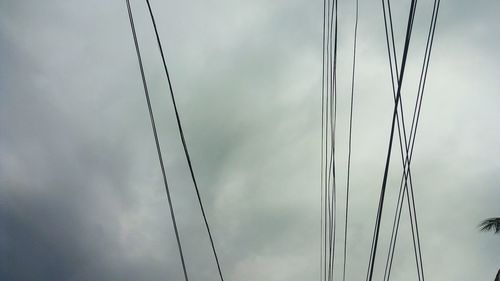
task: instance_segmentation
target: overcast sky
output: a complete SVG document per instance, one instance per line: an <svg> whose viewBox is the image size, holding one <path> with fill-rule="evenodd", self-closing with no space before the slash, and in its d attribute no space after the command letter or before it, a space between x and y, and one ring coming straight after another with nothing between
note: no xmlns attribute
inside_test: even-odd
<svg viewBox="0 0 500 281"><path fill-rule="evenodd" d="M182 280L182 273L150 125L124 0L117 1L77 0L24 1L0 0L0 280ZM227 281L292 281L319 280L321 76L322 1L298 0L207 0L167 1L151 0L166 54L192 160ZM500 215L500 13L500 5L495 0L442 0L440 12L413 160L412 169L426 280L492 280L500 265L500 236L477 231L480 220ZM361 280L365 277L393 107L380 1L360 0L360 13L354 119L349 248L346 280ZM146 71L186 259L191 280L217 280L216 268L184 159L158 51L144 1L132 0ZM344 197L348 110L355 1L339 1L339 100L338 163L339 198ZM409 103L414 99L431 11L431 0L420 0L402 97ZM375 280L380 280L402 165L397 149L392 159ZM392 280L417 280L407 215L404 211ZM401 50L409 0L394 3L397 47Z"/></svg>

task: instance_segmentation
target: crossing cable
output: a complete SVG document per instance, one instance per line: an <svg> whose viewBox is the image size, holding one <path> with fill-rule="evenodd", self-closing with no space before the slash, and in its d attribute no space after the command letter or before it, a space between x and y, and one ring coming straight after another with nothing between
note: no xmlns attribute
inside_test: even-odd
<svg viewBox="0 0 500 281"><path fill-rule="evenodd" d="M410 138L411 146L409 155L409 159L407 159L408 167L409 168L413 151L415 139L420 113L421 106L423 97L430 58L433 42L440 2L440 0L435 0L434 3L433 10L431 18L431 22L427 39L426 47L422 69L421 71L419 84L418 89L417 104L416 102L413 115L412 124ZM422 257L420 248L420 244L418 244L419 252L419 261L421 269L422 275L422 279L424 279L424 275ZM387 280L389 280L390 275L390 271L392 267L392 261L394 254L394 249L392 249L391 256L388 273ZM406 174L402 175L406 178L409 178L410 186L412 185L410 171L408 170ZM417 237L417 242L420 243L418 227L417 222L415 225ZM414 197L412 193L412 197L413 205L414 207ZM416 212L415 215L415 223L416 221ZM396 229L396 236L397 234L397 227ZM399 214L401 211L399 209Z"/></svg>
<svg viewBox="0 0 500 281"><path fill-rule="evenodd" d="M329 60L330 54L329 50L330 34L330 0L325 0L324 7L324 21L326 22L325 37L325 42L324 46L325 50L325 61L326 65L324 71L324 87L325 91L324 98L324 129L323 127L324 135L324 165L323 190L324 194L323 199L324 199L323 222L323 254L323 280L327 281L327 263L328 257L327 253L328 243L328 223L329 219L328 204L328 144L329 140L328 135L328 124L329 120L328 116L329 108L329 71L330 67Z"/></svg>
<svg viewBox="0 0 500 281"><path fill-rule="evenodd" d="M331 80L330 85L330 94L329 105L330 109L329 113L330 121L330 161L328 186L329 190L329 251L328 280L333 280L334 272L335 247L336 245L336 178L335 155L335 143L336 121L336 106L337 102L336 93L336 79L337 53L338 31L338 2L334 0L331 7L332 8L332 12L330 24L330 68L331 66L330 75ZM333 30L333 24L335 21L335 26ZM333 42L331 42L332 38L332 32L333 34Z"/></svg>
<svg viewBox="0 0 500 281"><path fill-rule="evenodd" d="M331 142L332 146L331 150L332 154L331 156L332 164L332 208L331 208L333 223L332 221L331 230L332 234L331 237L332 241L331 242L331 269L332 271L330 279L333 280L334 274L334 266L336 245L337 223L337 206L336 183L336 164L335 160L336 142L336 130L337 108L337 58L338 36L338 1L334 0L335 18L334 40L333 51L334 52L333 59L333 65L332 78L333 82L332 97L331 101L333 102L331 113L333 112L332 127L331 132L332 136L332 140Z"/></svg>
<svg viewBox="0 0 500 281"><path fill-rule="evenodd" d="M324 232L323 217L324 201L324 139L325 135L324 131L325 121L325 50L326 16L326 0L323 0L323 23L322 46L322 79L321 102L321 163L320 167L321 169L320 198L320 281L324 281L323 276L324 276L323 263L323 250L325 246L323 242Z"/></svg>
<svg viewBox="0 0 500 281"><path fill-rule="evenodd" d="M353 108L354 102L355 73L356 59L357 33L358 26L359 6L359 0L356 0L355 15L354 41L353 46L353 54L352 71L351 90L350 107L349 128L348 151L347 175L346 190L346 200L345 221L344 236L343 269L342 280L345 281L346 277L347 250L348 230L348 222L349 200L350 178L351 159L352 141Z"/></svg>
<svg viewBox="0 0 500 281"><path fill-rule="evenodd" d="M384 14L384 21L385 25L384 25L386 32L386 40L387 42L390 67L393 94L396 101L396 88L395 84L393 71L392 66L391 54L391 50L389 47L389 40L387 34L387 21L385 11L385 6L383 0L382 3ZM397 63L396 52L394 42L395 42L394 38L394 34L392 24L392 19L389 0L387 0L388 4L390 24L391 29L390 27L392 41L392 45L395 59L396 79L399 79ZM399 124L399 116L397 113L396 118L397 122L398 134L400 141L400 147L402 152L401 132ZM401 95L399 101L401 110L402 120L404 120L404 117L402 105L402 97ZM405 136L405 142L406 140L406 133L404 129L404 122L402 122L403 126L403 132ZM415 242L415 237L413 236L414 244ZM414 13L416 11L413 11L413 15ZM412 30L410 27L410 32ZM410 211L411 214L411 208Z"/></svg>
<svg viewBox="0 0 500 281"><path fill-rule="evenodd" d="M183 149L188 165L190 173L195 189L198 201L204 222L209 238L212 250L216 263L221 281L225 281L224 280L219 260L207 218L202 201L193 168L191 159L188 150L177 106L173 89L172 84L167 66L165 57L163 49L159 35L156 23L149 0L146 0L150 16L154 30L158 47L160 52L165 73L168 83L170 94L172 101L175 113L176 120L183 147Z"/></svg>
<svg viewBox="0 0 500 281"><path fill-rule="evenodd" d="M437 13L438 4L435 0L432 16L431 24L428 36L424 58L424 62L422 67L419 84L418 93L412 120L412 126L410 130L410 142L414 142L415 131L413 130L415 124L416 120L418 121L418 115L416 119L415 117L417 110L417 106L421 100L423 92L422 84L425 83L425 77L424 72L428 67L429 58L430 52L430 48L429 48L432 43L429 39L431 36L432 26L434 26ZM413 193L412 186L411 173L409 169L409 163L411 159L413 151L413 145L408 153L408 145L407 148L407 158L409 154L409 159L406 160L405 164L408 163L408 169L403 176L405 180L405 185L407 184L406 182L408 178L410 182L410 190L412 191L411 195L413 204L413 208L415 208ZM415 225L417 236L417 243L420 243L420 240L418 236L418 224L416 218L416 211L414 211L415 217ZM423 278L423 264L421 261L421 252L420 247L418 244L419 251L419 255L420 265ZM396 229L396 235L397 233L397 227ZM399 209L399 214L401 211ZM419 262L417 259L417 264ZM401 205L398 206L401 207Z"/></svg>
<svg viewBox="0 0 500 281"><path fill-rule="evenodd" d="M423 270L419 261L419 257L421 253L420 247L417 251L417 245L420 245L419 237L415 235L415 228L419 229L417 220L414 221L414 215L416 218L416 211L414 203L414 200L410 201L410 196L407 196L409 214L410 216L411 231L414 251L415 260L417 265L417 274L418 280L422 280L421 273ZM389 253L395 249L395 244L397 237L397 232L399 225L404 195L408 193L408 177L403 176L401 180L400 189L398 197L398 202L399 212L396 212L393 224L393 230L391 236L391 240L389 249ZM400 127L398 115L396 116L399 141L404 174L406 171L406 167L405 156L403 146L403 138L401 135L401 126L404 137L404 147L406 148L406 152L408 155L408 141L406 133L405 122L402 97L399 99L399 105L401 112L401 125ZM385 7L384 10L384 15L386 34L387 44L389 55L389 64L391 68L391 76L394 99L396 99L396 87L394 79L394 74L392 70L392 66L387 29L387 22L385 14ZM389 0L387 0L387 4L389 12L390 27L394 59L394 64L397 74L397 62L393 27L392 22L392 18ZM386 266L384 274L384 279L389 276L387 273L387 267L388 263L386 261ZM410 175L410 183L411 183L411 178L410 166L408 166L408 175ZM410 185L411 194L413 197L413 185L411 184ZM404 181L404 193L403 190L403 179ZM390 253L386 259L389 260ZM393 255L390 260L392 264ZM394 232L394 227L396 227L396 232Z"/></svg>
<svg viewBox="0 0 500 281"><path fill-rule="evenodd" d="M140 70L143 87L147 104L154 137L156 148L161 169L168 202L176 239L179 253L182 265L184 276L185 281L189 281L188 276L182 248L179 234L176 221L169 189L163 160L160 146L156 127L150 99L149 93L146 80L139 46L136 33L132 12L130 5L129 0L126 0L126 2L129 18L132 33Z"/></svg>
<svg viewBox="0 0 500 281"><path fill-rule="evenodd" d="M331 48L332 29L331 18L331 8L332 4L330 0L327 1L327 29L326 52L326 88L325 121L325 194L325 247L324 251L325 257L325 281L329 280L330 272L330 239L329 239L331 219L330 204L331 206L330 193L330 151L331 147L330 143L331 139L330 135L331 109L331 69L331 59L332 55Z"/></svg>
<svg viewBox="0 0 500 281"><path fill-rule="evenodd" d="M329 144L330 139L329 135L330 112L331 86L331 32L332 29L331 24L331 1L328 0L326 6L326 32L325 31L326 38L325 46L326 48L326 56L325 63L326 61L325 76L325 114L324 116L325 120L324 135L325 139L324 177L324 248L323 252L324 256L323 260L324 264L323 268L324 272L324 279L325 281L329 280L329 257L330 259L329 250L330 241L329 238L329 227L331 219L330 212L330 190L329 186L330 182L329 156L329 150L331 147Z"/></svg>
<svg viewBox="0 0 500 281"><path fill-rule="evenodd" d="M334 184L334 143L335 113L334 109L335 99L333 93L335 87L334 76L334 64L333 59L334 55L333 36L334 10L336 4L329 0L324 3L324 10L325 40L324 44L325 52L325 57L324 62L326 65L324 71L324 98L323 133L324 138L323 163L324 167L323 188L324 192L323 197L324 216L323 231L324 237L323 262L323 274L324 280L331 280L332 272L332 257L333 245L334 205L333 201L335 197L332 186L332 180Z"/></svg>
<svg viewBox="0 0 500 281"><path fill-rule="evenodd" d="M320 260L321 279L327 281L333 279L336 236L336 182L335 149L336 113L336 85L337 47L338 35L337 37L338 16L337 1L333 0L323 1L324 16L323 29L323 50L322 105L322 211L322 248Z"/></svg>
<svg viewBox="0 0 500 281"><path fill-rule="evenodd" d="M415 115L417 111L417 106L421 100L423 89L422 85L425 81L426 74L424 74L424 70L428 69L428 64L430 52L430 46L433 43L428 39L431 35L432 28L435 24L435 20L437 15L437 10L440 4L435 1L432 16L431 25L428 36L424 58L424 63L422 67L419 84L418 93L412 120L412 127L410 130L410 143L415 141L414 135L415 131L413 130L416 120L418 121L418 115L415 119ZM408 196L408 206L412 205L415 218L415 226L417 238L416 241L418 249L418 256L417 265L420 265L419 269L424 279L422 258L420 246L420 242L414 200L412 185L411 173L409 169L409 165L413 151L413 145L408 153L408 145L405 145L407 149L407 158L409 154L409 159L403 160L404 164L403 167L404 172L402 180L405 180L405 192L408 178L410 182L410 189L411 203ZM399 220L401 213L402 202L401 191L403 182L401 182L400 193L398 197L398 208L396 212L395 224L397 220L396 230L393 226L393 235L391 238L391 243L392 249L389 253L388 258L391 257L390 264L388 259L386 266L386 272L384 275L384 279L389 279L393 256L395 243L392 239L397 237L397 233L399 225ZM408 171L405 170L405 164L408 163ZM389 265L389 274L387 274L387 268ZM411 216L412 209L410 209L410 214ZM396 234L394 237L394 230ZM390 8L389 11L389 18L390 14ZM412 228L412 234L414 234Z"/></svg>
<svg viewBox="0 0 500 281"><path fill-rule="evenodd" d="M416 0L412 0L408 20L406 35L403 53L402 64L398 81L398 88L394 110L393 114L389 144L386 161L383 180L382 185L377 213L375 229L374 230L374 236L372 246L372 252L370 258L368 269L367 277L367 281L371 281L373 277L373 272L376 255L377 250L381 219L385 194L389 166L393 140L395 125L396 118L398 107L397 107L401 94L401 88L404 76L408 51L411 35L411 31L413 23L414 11L416 7Z"/></svg>
<svg viewBox="0 0 500 281"><path fill-rule="evenodd" d="M331 20L332 16L330 13L331 0L328 3L328 29L327 52L327 84L326 107L326 145L326 180L325 185L326 191L325 195L326 199L326 221L325 238L326 246L325 248L326 262L325 266L326 280L330 280L331 238L331 230L330 226L332 221L331 206L331 190L330 186L331 180L331 150L332 146L331 131L331 116L332 118L331 109L332 111L331 103L332 79L331 81L332 65L331 59L332 55L332 29Z"/></svg>
<svg viewBox="0 0 500 281"><path fill-rule="evenodd" d="M384 272L384 281L389 276L388 271L389 264L392 264L393 255L398 232L404 195L408 193L408 187L406 173L406 164L403 146L403 138L406 151L408 155L408 139L406 133L402 96L399 101L400 112L396 115L399 142L400 146L404 174L401 180L400 188L398 196L397 207L395 214L391 236L390 245ZM395 100L396 98L396 88L392 63L390 46L392 45L392 51L394 54L394 64L396 76L396 80L399 79L397 74L398 70L396 53L394 35L390 5L390 1L387 0L387 5L389 17L389 21L391 38L389 38L387 23L386 9L385 7L384 0L382 0L382 3L384 15L384 23L390 70L393 94ZM414 250L414 254L417 266L417 270L418 280L421 280L421 273L423 270L419 262L420 250L417 246L419 243L418 238L416 237L414 228L418 224L414 217L416 213L415 206L411 204L410 197L407 195L408 205ZM410 175L410 183L411 181L411 177L410 166L408 166L408 175ZM413 188L411 183L410 186L411 194L413 194ZM400 127L399 120L400 122L399 114L401 115L401 121L402 125ZM403 137L401 134L401 129L403 133ZM404 182L404 191L403 188L403 180ZM392 44L389 43L390 40Z"/></svg>

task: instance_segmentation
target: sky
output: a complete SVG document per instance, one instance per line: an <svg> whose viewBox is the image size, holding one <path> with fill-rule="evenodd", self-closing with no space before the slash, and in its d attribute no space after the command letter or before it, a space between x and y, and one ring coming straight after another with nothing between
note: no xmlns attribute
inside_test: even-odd
<svg viewBox="0 0 500 281"><path fill-rule="evenodd" d="M0 280L182 280L182 272L147 111L125 5L125 1L70 0L26 1L0 0ZM166 1L151 0L164 48L193 164L226 281L298 281L319 279L320 227L320 158L322 39L323 2L298 0L208 0ZM500 265L500 236L477 231L481 219L500 216L500 80L500 36L500 5L494 1L442 0L412 165L412 171L426 280L492 280ZM383 26L382 8L379 1L360 0L353 136L350 213L348 242L347 281L365 278L387 147L393 104ZM174 113L145 1L131 0L175 209L190 280L219 280L176 126ZM338 159L339 216L343 217L347 155L347 136L355 1L339 1L339 80ZM403 93L409 111L415 95L431 11L431 0L419 0ZM402 168L398 152L393 154L374 280L381 280ZM407 213L403 213L402 225L395 258L392 280L417 280ZM397 47L401 51L409 0L393 2ZM336 278L340 277L341 259L337 259Z"/></svg>

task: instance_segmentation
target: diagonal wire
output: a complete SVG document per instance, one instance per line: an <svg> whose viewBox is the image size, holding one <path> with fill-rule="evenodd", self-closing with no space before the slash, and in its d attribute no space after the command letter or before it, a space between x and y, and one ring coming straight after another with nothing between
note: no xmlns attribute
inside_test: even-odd
<svg viewBox="0 0 500 281"><path fill-rule="evenodd" d="M411 204L410 215L411 215L412 210L415 221L416 245L416 252L418 255L417 265L420 265L419 270L423 281L424 279L424 273L420 241L415 205L412 184L410 168L410 164L413 153L414 144L421 106L429 64L431 51L434 38L434 35L439 8L440 0L435 0L434 3L431 19L431 23L429 29L424 57L424 61L422 67L418 89L417 93L418 93L412 120L412 125L410 131L410 137L411 149L408 144L406 147L406 153L407 157L404 161L403 169L404 169L403 177L405 181L405 190L408 195L407 199L409 207ZM399 203L400 197L398 197L398 207L396 216L398 216L398 223L395 230L393 226L393 234L395 232L394 243L391 239L391 244L392 248L389 253L388 262L386 265L386 271L387 279L384 275L384 280L389 280L394 255L394 251L399 223L399 218L401 214L401 207L403 202ZM409 180L410 194L406 189L406 181ZM405 170L405 164L407 164L407 170Z"/></svg>
<svg viewBox="0 0 500 281"><path fill-rule="evenodd" d="M159 161L162 173L165 188L169 205L170 212L174 229L179 253L182 265L184 276L185 281L189 280L188 278L186 266L184 258L179 234L176 221L169 189L164 165L155 122L150 99L141 56L134 23L131 9L130 5L129 0L126 1L130 24L139 65L146 100L147 104L155 142Z"/></svg>
<svg viewBox="0 0 500 281"><path fill-rule="evenodd" d="M331 96L330 101L330 139L331 137L330 146L331 144L330 153L330 167L329 171L330 175L329 181L329 186L331 186L329 216L330 216L329 235L329 280L333 280L334 274L334 267L336 243L336 219L337 215L336 208L336 177L335 154L335 142L337 103L336 91L337 57L338 35L338 1L334 0L332 6L331 29L329 34L333 34L333 42L331 42L330 52L333 54L330 56L331 78L330 92Z"/></svg>
<svg viewBox="0 0 500 281"><path fill-rule="evenodd" d="M183 147L184 152L188 165L190 173L195 189L198 201L210 242L213 254L217 265L219 276L222 281L224 280L221 268L220 263L214 243L213 238L207 218L202 201L198 186L194 172L191 159L188 150L179 114L171 81L167 66L165 57L155 20L149 0L146 0L151 19L153 26L156 38L158 47L159 48L166 77L168 82L169 89L172 101L174 108L176 119L177 124Z"/></svg>
<svg viewBox="0 0 500 281"><path fill-rule="evenodd" d="M331 81L330 77L331 37L330 11L331 1L327 0L325 13L326 27L325 57L326 66L325 71L325 117L324 134L325 138L324 176L324 246L323 253L324 257L323 260L324 280L327 281L329 278L329 242L328 235L329 237L330 214L329 210L330 206L329 183L329 142L330 138L328 136L329 132L330 112L330 81Z"/></svg>
<svg viewBox="0 0 500 281"><path fill-rule="evenodd" d="M325 50L326 16L326 0L323 0L323 18L322 51L322 78L321 101L321 162L320 169L321 167L321 172L320 191L321 195L320 200L320 281L324 280L323 277L323 250L324 246L323 239L324 229L323 224L324 216L323 218L324 186L324 142L325 110Z"/></svg>
<svg viewBox="0 0 500 281"><path fill-rule="evenodd" d="M370 258L367 276L367 280L371 281L373 277L373 272L377 249L380 226L386 187L391 153L396 119L398 109L397 105L398 105L401 94L401 88L403 80L406 62L411 35L412 27L413 23L414 11L416 7L416 0L412 0L409 14L405 41L403 53L402 64L398 81L398 89L393 114L390 137L389 138L389 144L386 161L383 180L382 185L377 213L375 229L374 230L374 236L372 246L372 250Z"/></svg>
<svg viewBox="0 0 500 281"><path fill-rule="evenodd" d="M389 250L384 273L384 280L389 276L390 268L389 264L392 265L393 255L397 238L402 207L404 197L408 194L408 183L406 173L406 166L408 169L408 175L410 175L410 184L411 182L411 176L410 167L405 165L408 163L405 159L405 151L403 148L403 140L406 151L406 155L408 155L408 140L406 132L402 97L399 101L400 112L396 115L398 134L404 173L403 177L401 181L396 210L392 230ZM394 63L396 76L396 80L399 79L397 74L398 70L392 19L390 4L390 0L387 0L387 6L389 17L390 33L391 37L389 38L387 23L386 8L383 0L382 2L384 14L384 23L389 61L393 95L396 101L396 88L391 56L391 50L390 46L392 45L392 51L394 54ZM415 233L414 226L417 222L414 223L414 214L415 208L411 208L411 203L407 195L412 234L412 238L414 249L414 254L417 266L417 270L418 280L421 280L421 273L419 261L419 253L417 249L418 242ZM411 183L410 188L413 195L413 188ZM401 118L397 115L401 114ZM400 119L402 124L400 127ZM392 44L389 43L390 39ZM403 134L402 137L401 130Z"/></svg>
<svg viewBox="0 0 500 281"><path fill-rule="evenodd" d="M347 175L346 192L346 206L345 217L344 240L343 265L343 271L342 280L345 281L346 277L347 252L348 228L348 222L349 200L350 178L351 159L352 141L352 132L353 114L354 98L355 76L356 57L357 35L358 26L359 10L359 0L356 0L355 25L354 32L353 55L352 71L351 90L350 108L349 127L348 153Z"/></svg>
<svg viewBox="0 0 500 281"><path fill-rule="evenodd" d="M413 134L414 136L411 142L411 149L410 158L413 151L415 140L415 136L417 131L420 114L421 107L424 93L426 81L429 65L432 47L433 45L436 26L440 3L440 0L434 1L433 18L429 31L426 48L426 59L424 59L424 64L423 69L421 73L419 84L418 92L420 93L420 98L414 110L414 116L416 114L416 118L412 119L416 122L414 124L412 121L412 129L414 128ZM422 279L424 275L419 235L418 224L415 224L417 239L419 255L419 260L421 267L422 275ZM412 189L410 194L413 205L415 209L415 207L413 191ZM416 213L414 209L415 220L416 222ZM410 184L411 182L411 174L410 176Z"/></svg>

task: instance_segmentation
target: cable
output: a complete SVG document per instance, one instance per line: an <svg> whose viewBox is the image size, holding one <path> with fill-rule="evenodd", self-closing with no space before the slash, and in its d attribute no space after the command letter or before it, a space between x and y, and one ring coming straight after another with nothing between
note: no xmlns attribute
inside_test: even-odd
<svg viewBox="0 0 500 281"><path fill-rule="evenodd" d="M331 111L333 114L331 126L331 135L332 139L331 143L332 147L331 151L332 153L331 157L332 165L332 208L331 208L333 224L331 226L331 275L330 277L333 281L334 273L335 252L336 248L337 210L336 182L336 165L335 158L336 130L337 108L337 82L336 78L337 72L337 58L338 36L338 1L336 0L334 2L335 18L334 41L333 52L333 68L332 77L333 83L332 96L331 102L333 102L333 108Z"/></svg>
<svg viewBox="0 0 500 281"><path fill-rule="evenodd" d="M396 211L392 230L389 250L384 273L384 281L388 275L389 260L392 265L392 261L393 255L391 257L391 251L394 253L395 246L401 213L404 195L408 193L407 177L403 176L401 182ZM406 173L406 164L403 146L403 140L404 138L404 146L408 155L408 145L404 119L404 114L402 96L399 101L399 105L402 125L399 124L400 119L397 113L396 116L398 135L402 159L404 175ZM396 88L394 74L392 67L391 51L387 26L387 20L384 1L382 1L384 16L384 23L389 61L393 95L396 101ZM421 280L420 273L420 269L417 248L417 243L414 228L413 217L412 210L410 202L408 199L408 207L410 216L410 220L412 232L412 237L414 248L414 253L417 265L418 280ZM393 29L392 18L389 0L387 0L387 5L389 17L391 39L392 45L392 50L394 54L394 64L397 74L398 70ZM409 165L408 167L408 172L411 176ZM400 78L396 73L396 79ZM403 138L401 133L401 126L403 133ZM410 189L412 189L412 185L410 183ZM403 181L404 183L404 190L403 187Z"/></svg>
<svg viewBox="0 0 500 281"><path fill-rule="evenodd" d="M326 52L326 83L325 112L325 211L325 241L324 256L325 254L324 263L325 261L324 267L325 281L329 280L331 268L330 267L330 236L331 214L330 210L331 206L330 191L330 156L331 145L329 145L330 137L329 137L331 117L331 81L331 65L332 49L331 45L332 31L331 1L327 1L327 29Z"/></svg>
<svg viewBox="0 0 500 281"><path fill-rule="evenodd" d="M328 269L329 276L328 280L333 280L334 272L334 264L336 244L336 177L335 154L335 143L336 121L336 106L337 102L336 93L336 79L337 53L338 31L338 2L334 0L332 6L332 13L330 25L331 25L330 34L333 33L334 41L330 43L330 59L331 75L330 94L331 96L329 101L330 111L330 138L331 138L329 178L328 185L331 181L331 191L329 195L330 204L329 205L329 216L330 220L329 231L329 271ZM335 21L335 29L333 29L333 24ZM332 39L330 35L330 42Z"/></svg>
<svg viewBox="0 0 500 281"><path fill-rule="evenodd" d="M418 226L416 214L414 198L412 184L411 173L409 169L413 151L419 117L426 79L430 58L437 18L440 2L435 0L429 29L424 57L424 60L421 71L417 98L413 114L412 125L410 131L410 136L411 148L407 147L406 159L405 164L407 164L408 170L404 172L403 177L407 185L406 180L409 179L410 192L408 198L408 204L412 206L410 213L413 211L415 222L415 230L417 238L416 241L417 245L416 245L418 256L417 265L420 264L419 270L421 271L422 280L425 280L421 250ZM389 281L392 262L394 254L394 246L390 252L390 260L387 277ZM401 205L398 200L399 216L401 212ZM411 152L407 152L409 148ZM386 273L387 271L387 263L386 265ZM398 219L398 226L399 224L399 217ZM397 234L397 228L396 229L396 236ZM394 233L394 226L393 231Z"/></svg>
<svg viewBox="0 0 500 281"><path fill-rule="evenodd" d="M411 34L412 25L413 23L414 11L416 7L416 0L412 0L410 10L408 21L405 41L402 61L401 72L399 76L397 96L393 114L390 137L389 138L389 144L386 161L381 191L377 213L375 229L374 230L374 238L372 246L372 254L370 257L369 265L368 269L367 280L371 281L373 277L373 269L376 256L380 226L386 187L391 153L397 112L398 107L397 107L401 94L401 88L403 80Z"/></svg>
<svg viewBox="0 0 500 281"><path fill-rule="evenodd" d="M329 209L330 205L329 194L329 160L328 162L329 140L328 136L329 128L328 124L329 122L329 114L330 108L329 104L330 94L330 60L331 54L330 49L331 35L330 12L331 1L328 0L326 6L324 13L326 22L326 29L325 33L326 37L325 47L326 47L325 53L326 57L326 67L324 72L326 80L324 86L326 91L325 95L324 136L324 187L324 243L323 256L324 254L323 263L323 275L325 281L329 280L329 239L328 239L330 215Z"/></svg>
<svg viewBox="0 0 500 281"><path fill-rule="evenodd" d="M129 0L126 1L130 24L139 65L146 100L147 104L155 142L159 161L162 173L163 179L168 201L170 212L175 234L179 253L182 265L184 276L185 281L189 281L188 276L182 248L179 234L176 221L169 189L164 165L155 122L148 90L141 56L134 23L131 9L130 5Z"/></svg>
<svg viewBox="0 0 500 281"><path fill-rule="evenodd" d="M336 188L335 173L336 169L334 160L335 150L336 99L335 95L336 83L336 58L337 38L333 42L334 34L334 22L337 26L336 16L336 1L326 0L323 3L323 61L322 94L322 167L322 228L321 243L322 247L320 261L321 279L327 281L332 281L334 261L336 225ZM337 33L337 29L335 29L335 34Z"/></svg>
<svg viewBox="0 0 500 281"><path fill-rule="evenodd" d="M423 97L426 81L429 65L431 52L434 40L434 36L436 27L438 13L440 4L440 0L437 0L437 3L435 0L435 11L434 24L431 23L432 35L430 35L431 38L428 46L429 53L428 51L427 62L423 76L420 81L419 86L419 90L422 89L421 91L417 115L415 123L415 128L414 135L416 135L420 115L420 111L422 103ZM416 224L416 230L417 238L419 253L419 257L421 266L422 274L423 276L423 264L422 259L420 242L419 235L418 224ZM413 193L413 189L411 193L413 204L413 208L415 208L414 198ZM415 140L414 136L411 149L413 151ZM415 217L416 221L416 213L414 209Z"/></svg>
<svg viewBox="0 0 500 281"><path fill-rule="evenodd" d="M322 79L321 102L321 151L321 166L320 164L321 172L321 176L320 191L321 195L320 204L320 281L323 280L323 246L324 248L323 239L324 230L323 225L323 212L324 204L323 206L324 197L324 193L323 189L324 185L324 171L323 173L324 165L324 129L325 109L324 111L325 103L325 50L326 16L326 0L323 0L323 23L322 46Z"/></svg>
<svg viewBox="0 0 500 281"><path fill-rule="evenodd" d="M351 91L350 107L349 128L348 151L347 177L346 190L346 206L345 217L344 240L343 265L343 271L342 280L345 281L346 277L347 246L348 222L349 200L350 176L351 161L352 139L353 108L354 102L355 71L356 58L357 35L359 12L359 0L356 0L355 25L354 33L353 56L352 70Z"/></svg>
<svg viewBox="0 0 500 281"><path fill-rule="evenodd" d="M219 260L209 225L203 205L199 190L193 169L191 159L188 150L178 110L170 77L167 66L166 61L161 42L155 20L149 0L146 0L151 19L153 26L156 38L158 47L160 51L161 56L164 69L168 83L169 89L171 96L172 101L174 108L176 119L177 124L183 147L184 153L187 161L191 176L195 189L198 201L202 214L205 225L209 238L210 242L217 266L219 275L221 280L222 281L224 280Z"/></svg>

